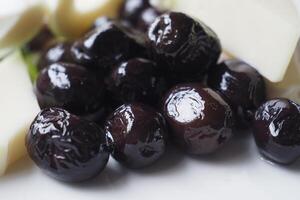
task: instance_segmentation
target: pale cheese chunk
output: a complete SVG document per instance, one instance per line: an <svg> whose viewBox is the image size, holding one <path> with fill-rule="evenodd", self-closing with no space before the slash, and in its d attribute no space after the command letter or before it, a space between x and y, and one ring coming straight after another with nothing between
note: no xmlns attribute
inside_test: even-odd
<svg viewBox="0 0 300 200"><path fill-rule="evenodd" d="M33 91L33 87L28 74L26 65L23 60L19 52L17 52L10 55L0 63L0 91L1 95L0 102L0 164L0 175L2 175L8 167L17 160L26 154L25 143L25 135L27 132L30 124L39 111L39 107Z"/></svg>

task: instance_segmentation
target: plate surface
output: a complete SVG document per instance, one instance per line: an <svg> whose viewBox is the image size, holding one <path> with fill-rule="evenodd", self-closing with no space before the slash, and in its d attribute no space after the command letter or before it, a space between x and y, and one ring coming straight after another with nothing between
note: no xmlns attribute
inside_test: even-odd
<svg viewBox="0 0 300 200"><path fill-rule="evenodd" d="M239 199L248 200L261 199L280 200L284 199L295 200L299 200L300 170L300 162L288 168L277 166L262 160L257 151L251 136L241 132L242 136L238 137L233 140L217 153L215 155L204 157L190 157L185 155L174 149L170 149L164 158L155 165L145 170L139 171L131 171L122 167L112 159L105 171L94 180L81 185L64 184L49 178L33 165L31 161L27 158L21 161L0 180L0 189L1 199L6 200L50 200L57 199L62 200L66 199L77 200L97 200L101 199L110 200L143 200L166 199L178 200L187 199L203 199L207 200L222 199Z"/></svg>
<svg viewBox="0 0 300 200"><path fill-rule="evenodd" d="M203 157L192 157L185 155L174 148L170 148L165 157L153 166L145 170L139 171L131 171L124 168L111 159L105 171L92 181L82 184L76 185L60 183L43 174L27 157L17 163L5 176L0 178L0 199L7 200L99 200L158 200L162 199L181 200L187 199L189 200L198 199L208 200L233 199L254 200L258 199L271 200L280 200L284 199L293 200L300 200L300 195L299 191L300 183L300 161L289 167L284 167L272 164L262 159L258 153L250 133L240 133L240 136L236 137L222 149L214 155Z"/></svg>

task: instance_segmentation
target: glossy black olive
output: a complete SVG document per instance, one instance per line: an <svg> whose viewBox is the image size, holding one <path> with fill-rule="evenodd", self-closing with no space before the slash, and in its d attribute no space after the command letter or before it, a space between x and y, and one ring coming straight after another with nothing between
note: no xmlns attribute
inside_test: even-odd
<svg viewBox="0 0 300 200"><path fill-rule="evenodd" d="M71 46L70 50L70 54L73 60L73 62L83 66L89 69L97 70L99 67L101 72L101 67L98 66L98 62L96 56L90 53L86 50L84 49L82 44L82 40L76 40Z"/></svg>
<svg viewBox="0 0 300 200"><path fill-rule="evenodd" d="M226 99L226 100L231 106L236 116L238 123L237 123L240 128L246 127L250 125L253 118L256 110L265 100L266 96L265 85L263 77L253 68L249 65L243 62L238 60L232 59L233 60L228 60L210 69L207 81L208 85L222 94Z"/></svg>
<svg viewBox="0 0 300 200"><path fill-rule="evenodd" d="M169 66L169 76L185 80L190 80L191 77L203 77L207 70L210 66L216 64L221 52L221 46L219 40L214 32L204 24L182 13L174 12L169 12L171 13L160 15L150 27L148 31L148 42L151 58L159 63L164 62Z"/></svg>
<svg viewBox="0 0 300 200"><path fill-rule="evenodd" d="M163 12L156 9L157 8L150 7L152 8L145 9L141 14L137 23L136 28L144 33L145 31L145 34L148 30L150 26L155 20L158 17L162 14L163 14Z"/></svg>
<svg viewBox="0 0 300 200"><path fill-rule="evenodd" d="M226 143L232 135L232 128L234 123L233 116L230 106L215 92L208 88L203 87L201 84L195 83L188 84L184 84L178 85L169 91L165 98L163 108L163 112L166 118L168 124L171 129L170 135L172 140L189 153L198 155L202 154L206 154L214 152Z"/></svg>
<svg viewBox="0 0 300 200"><path fill-rule="evenodd" d="M36 164L40 168L52 177L62 181L71 182L75 182L84 181L94 177L100 173L105 167L109 158L109 152L108 139L102 129L101 129L95 124L91 122L83 120L76 116L62 109L56 108L47 108L49 109L42 110L34 120L26 137L26 147L31 158Z"/></svg>
<svg viewBox="0 0 300 200"><path fill-rule="evenodd" d="M139 51L143 49L136 41L127 34L125 29L118 23L114 21L107 20L95 29L86 34L78 43L77 47L80 51L84 53L93 59L97 61L97 67L102 69L105 71L110 71L111 67L134 56L138 55Z"/></svg>
<svg viewBox="0 0 300 200"><path fill-rule="evenodd" d="M150 107L142 104L134 103L132 104L123 105L114 111L112 115L108 119L105 126L106 133L111 136L112 140L113 148L112 156L118 161L129 168L140 168L148 166L159 159L164 153L166 148L167 138L166 125L164 119L161 114L160 114Z"/></svg>
<svg viewBox="0 0 300 200"><path fill-rule="evenodd" d="M79 115L88 115L99 112L99 110L103 110L104 95L104 85L103 81L99 79L91 72L90 72L85 68L78 65L65 63L55 63L42 70L38 77L35 85L37 98L41 108L56 107L60 107L65 109L72 113Z"/></svg>
<svg viewBox="0 0 300 200"><path fill-rule="evenodd" d="M300 105L287 99L274 99L267 102L260 106L255 115L255 119L253 125L253 132L256 143L262 155L268 159L275 162L283 164L289 164L293 162L300 157Z"/></svg>
<svg viewBox="0 0 300 200"><path fill-rule="evenodd" d="M142 12L147 9L151 7L152 7L149 1L150 0L125 0L122 5L120 11L119 18L122 20L128 21L130 24L135 25L136 25Z"/></svg>
<svg viewBox="0 0 300 200"><path fill-rule="evenodd" d="M111 93L116 101L125 103L128 102L135 102L133 101L153 103L158 101L161 97L161 96L165 91L167 87L165 82L162 77L159 77L156 71L157 65L153 62L145 59L139 58L135 58L116 66L112 71L110 75L106 81L107 88Z"/></svg>
<svg viewBox="0 0 300 200"><path fill-rule="evenodd" d="M153 23L155 19L163 13L154 7L150 4L149 0L125 0L123 4L120 11L120 19L122 20L130 26L143 32L146 32L151 24Z"/></svg>
<svg viewBox="0 0 300 200"><path fill-rule="evenodd" d="M41 29L39 33L30 41L24 46L25 50L35 53L35 52L39 52L43 50L45 50L50 43L54 40L54 36L48 27L49 26L44 25Z"/></svg>
<svg viewBox="0 0 300 200"><path fill-rule="evenodd" d="M71 43L69 42L56 42L51 45L46 49L43 51L38 64L38 68L40 71L45 68L49 66L51 64L58 62L73 62L73 60L70 54L70 49Z"/></svg>

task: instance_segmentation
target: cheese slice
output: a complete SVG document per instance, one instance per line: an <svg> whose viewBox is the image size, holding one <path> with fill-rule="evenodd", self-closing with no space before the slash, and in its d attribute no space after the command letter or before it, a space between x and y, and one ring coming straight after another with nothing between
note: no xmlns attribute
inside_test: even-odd
<svg viewBox="0 0 300 200"><path fill-rule="evenodd" d="M300 41L297 48L297 49L285 75L283 80L277 83L273 83L269 81L266 81L267 85L267 92L268 98L284 97L292 100L300 104Z"/></svg>
<svg viewBox="0 0 300 200"><path fill-rule="evenodd" d="M296 47L300 34L300 20L295 6L291 0L187 0L174 0L171 2L168 0L160 4L175 10L184 12L193 16L201 20L210 26L218 35L225 50L234 56L243 60L253 66L265 77L272 82L279 82L283 80L286 71Z"/></svg>
<svg viewBox="0 0 300 200"><path fill-rule="evenodd" d="M4 1L0 3L1 10L0 15L0 22L1 26L0 31L0 58L6 55L12 49L18 47L26 42L32 38L40 29L44 22L46 11L45 5L43 1L33 0L24 0L20 1L12 0L8 2Z"/></svg>
<svg viewBox="0 0 300 200"><path fill-rule="evenodd" d="M87 31L88 31L95 19L102 16L112 17L116 17L120 6L123 0L65 0L48 0L48 2L51 12L49 23L52 30L58 35L68 38L76 38L81 36Z"/></svg>
<svg viewBox="0 0 300 200"><path fill-rule="evenodd" d="M0 102L0 167L0 175L4 174L5 169L26 154L25 141L25 135L27 132L30 124L33 120L35 116L39 111L39 107L32 88L32 84L29 77L26 66L19 51L10 55L0 63L0 81L1 79L0 90L1 95Z"/></svg>

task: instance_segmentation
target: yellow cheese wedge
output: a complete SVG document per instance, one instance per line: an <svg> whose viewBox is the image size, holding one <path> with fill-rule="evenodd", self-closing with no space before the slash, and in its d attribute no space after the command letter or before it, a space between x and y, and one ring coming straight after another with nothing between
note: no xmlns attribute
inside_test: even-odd
<svg viewBox="0 0 300 200"><path fill-rule="evenodd" d="M39 111L39 107L32 88L32 84L29 77L26 66L19 52L15 52L0 62L0 91L1 95L0 102L0 169L0 175L3 175L6 169L17 160L26 154L25 143L24 137L27 132L31 122Z"/></svg>
<svg viewBox="0 0 300 200"><path fill-rule="evenodd" d="M55 7L50 16L49 22L50 26L55 33L61 36L68 38L75 38L79 37L89 30L90 27L97 17L103 16L114 17L117 15L119 7L124 0L76 0L78 1L72 0L58 0L55 6L55 2L52 0L49 3Z"/></svg>
<svg viewBox="0 0 300 200"><path fill-rule="evenodd" d="M1 26L0 31L0 58L7 54L10 50L19 46L23 44L32 38L40 29L44 22L46 13L46 9L45 5L42 1L30 0L26 0L15 2L15 11L12 8L14 5L8 6L9 4L0 3L5 7L5 4L11 11L4 13L4 10L0 15L0 22Z"/></svg>

